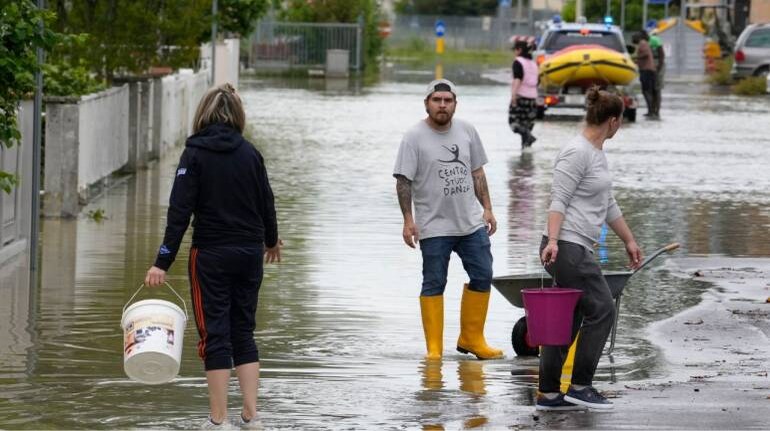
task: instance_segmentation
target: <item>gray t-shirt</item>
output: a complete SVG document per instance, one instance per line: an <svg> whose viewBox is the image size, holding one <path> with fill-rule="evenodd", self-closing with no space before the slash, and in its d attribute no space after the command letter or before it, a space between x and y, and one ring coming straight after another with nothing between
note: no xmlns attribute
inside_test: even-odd
<svg viewBox="0 0 770 431"><path fill-rule="evenodd" d="M471 172L487 164L487 157L476 129L470 123L453 118L450 129L444 132L439 132L433 129L423 120L407 131L401 142L394 169L394 175L402 175L411 181L416 222L420 239L442 236L462 236L470 234L485 225L483 219L483 210L476 197Z"/></svg>
<svg viewBox="0 0 770 431"><path fill-rule="evenodd" d="M562 149L555 160L549 211L559 212L565 215L558 239L580 244L591 250L599 238L602 224L613 221L623 215L612 194L612 180L605 153L591 144L581 133ZM547 225L544 234L548 235Z"/></svg>

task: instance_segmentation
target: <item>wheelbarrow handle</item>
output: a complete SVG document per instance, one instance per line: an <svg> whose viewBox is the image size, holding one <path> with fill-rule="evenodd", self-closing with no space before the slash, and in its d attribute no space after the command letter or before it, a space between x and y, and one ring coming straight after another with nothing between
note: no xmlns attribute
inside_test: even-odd
<svg viewBox="0 0 770 431"><path fill-rule="evenodd" d="M663 250L667 252L671 252L679 248L680 246L680 244L675 242L663 247Z"/></svg>
<svg viewBox="0 0 770 431"><path fill-rule="evenodd" d="M634 272L634 273L638 271L648 264L657 257L662 254L666 252L671 252L679 248L680 244L675 242L665 246L655 251L644 259L638 268Z"/></svg>

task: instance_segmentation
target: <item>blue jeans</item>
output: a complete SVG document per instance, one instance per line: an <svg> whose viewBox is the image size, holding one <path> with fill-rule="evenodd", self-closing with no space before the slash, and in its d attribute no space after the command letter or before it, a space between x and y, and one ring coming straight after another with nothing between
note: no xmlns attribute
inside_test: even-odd
<svg viewBox="0 0 770 431"><path fill-rule="evenodd" d="M480 292L490 292L493 273L492 268L493 259L491 254L489 236L485 228L481 228L473 233L465 236L450 236L436 237L420 240L420 247L423 259L423 278L421 296L434 296L443 295L447 281L448 265L452 250L460 257L464 268L470 278L469 289Z"/></svg>

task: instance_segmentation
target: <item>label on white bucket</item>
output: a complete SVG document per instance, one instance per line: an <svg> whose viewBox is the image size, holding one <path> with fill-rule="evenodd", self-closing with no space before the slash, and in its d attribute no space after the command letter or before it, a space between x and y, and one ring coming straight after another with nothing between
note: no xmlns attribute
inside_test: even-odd
<svg viewBox="0 0 770 431"><path fill-rule="evenodd" d="M125 328L124 343L124 354L128 356L145 351L166 351L170 353L173 349L175 344L175 335L174 320L172 316L159 314L158 315L144 316L135 321L130 321L127 328Z"/></svg>
<svg viewBox="0 0 770 431"><path fill-rule="evenodd" d="M160 300L144 300L131 305L124 313L122 320L122 326L124 330L124 368L127 374L131 379L148 384L159 384L171 381L177 374L180 368L184 332L186 324L186 316L180 308L172 303Z"/></svg>

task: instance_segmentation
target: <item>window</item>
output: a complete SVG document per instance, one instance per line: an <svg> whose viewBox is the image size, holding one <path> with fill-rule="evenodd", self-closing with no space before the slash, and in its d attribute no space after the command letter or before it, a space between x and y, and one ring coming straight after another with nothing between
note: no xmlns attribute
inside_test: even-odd
<svg viewBox="0 0 770 431"><path fill-rule="evenodd" d="M559 31L551 33L544 45L545 49L549 54L571 46L577 45L590 44L603 46L622 53L626 52L623 43L617 34L609 32L589 32L582 35L578 29L574 31Z"/></svg>
<svg viewBox="0 0 770 431"><path fill-rule="evenodd" d="M752 32L746 42L745 46L749 48L770 48L770 29L763 29Z"/></svg>

